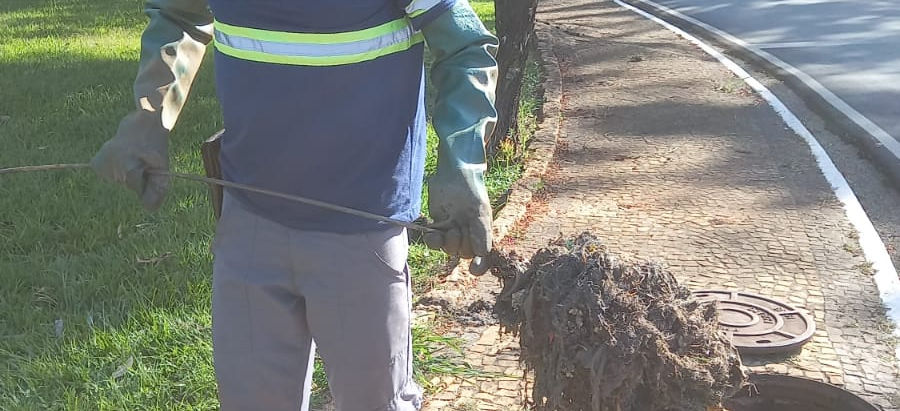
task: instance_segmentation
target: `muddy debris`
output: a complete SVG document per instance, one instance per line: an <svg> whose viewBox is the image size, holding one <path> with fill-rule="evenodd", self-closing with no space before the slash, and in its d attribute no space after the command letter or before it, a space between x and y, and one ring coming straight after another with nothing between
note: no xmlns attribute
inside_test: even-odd
<svg viewBox="0 0 900 411"><path fill-rule="evenodd" d="M478 327L497 324L497 320L492 310L493 306L491 303L483 299L476 300L465 307L456 306L446 299L437 297L426 296L421 298L416 301L415 306L429 309L429 311L437 312L450 317L457 323L466 326L473 326Z"/></svg>
<svg viewBox="0 0 900 411"><path fill-rule="evenodd" d="M692 301L690 291L678 284L673 275L654 263L619 261L595 236L585 233L572 239L559 240L539 251L527 263L515 254L495 253L494 275L501 279L503 288L494 307L504 331L518 335L522 351L520 361L535 374L531 395L534 406L539 410L596 411L704 411L715 409L744 385L746 379L737 351L717 329L715 304Z"/></svg>

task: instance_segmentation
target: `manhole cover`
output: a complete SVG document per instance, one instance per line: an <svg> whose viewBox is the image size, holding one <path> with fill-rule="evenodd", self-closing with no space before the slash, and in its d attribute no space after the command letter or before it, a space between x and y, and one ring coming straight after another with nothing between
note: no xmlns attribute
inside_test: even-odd
<svg viewBox="0 0 900 411"><path fill-rule="evenodd" d="M806 379L781 375L763 374L750 374L750 384L725 403L725 409L729 411L878 411L876 407L848 391L832 385Z"/></svg>
<svg viewBox="0 0 900 411"><path fill-rule="evenodd" d="M720 327L729 337L739 352L746 354L759 354L778 353L796 350L811 338L815 330L815 324L812 318L792 306L764 297L752 294L729 291L697 291L692 294L701 301L717 300L718 319Z"/></svg>

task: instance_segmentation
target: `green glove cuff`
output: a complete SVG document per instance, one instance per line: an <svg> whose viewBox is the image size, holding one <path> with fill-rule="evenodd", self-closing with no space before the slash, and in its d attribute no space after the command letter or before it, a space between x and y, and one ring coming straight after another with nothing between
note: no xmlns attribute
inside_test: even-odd
<svg viewBox="0 0 900 411"><path fill-rule="evenodd" d="M486 161L485 140L493 131L497 116L494 104L497 75L497 61L493 58L499 42L484 26L467 1L459 0L453 8L422 29L429 48L435 59L431 72L431 81L437 93L432 122L439 138L438 157L438 173L447 172L460 169L484 170Z"/></svg>
<svg viewBox="0 0 900 411"><path fill-rule="evenodd" d="M205 54L206 46L212 39L212 26L213 18L208 8L206 0L149 0L146 4L145 12L151 20L141 36L141 58L138 72L134 85L134 96L137 109L157 113L161 127L168 131L172 129L183 107L190 88Z"/></svg>

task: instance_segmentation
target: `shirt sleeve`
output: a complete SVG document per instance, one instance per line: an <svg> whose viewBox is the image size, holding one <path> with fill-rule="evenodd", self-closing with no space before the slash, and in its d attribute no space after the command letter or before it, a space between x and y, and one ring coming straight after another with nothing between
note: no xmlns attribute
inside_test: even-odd
<svg viewBox="0 0 900 411"><path fill-rule="evenodd" d="M449 10L458 2L467 2L467 0L398 0L398 6L405 11L406 15L411 19L414 29L418 31L444 13Z"/></svg>

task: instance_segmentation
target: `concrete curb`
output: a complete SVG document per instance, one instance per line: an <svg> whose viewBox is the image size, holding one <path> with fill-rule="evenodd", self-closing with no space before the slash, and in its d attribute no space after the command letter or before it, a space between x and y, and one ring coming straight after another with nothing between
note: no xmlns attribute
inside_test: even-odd
<svg viewBox="0 0 900 411"><path fill-rule="evenodd" d="M536 26L535 33L543 76L544 100L541 111L541 121L530 142L528 155L524 165L524 172L521 178L512 186L505 205L496 215L493 224L493 234L495 245L507 237L514 226L525 217L528 206L548 169L556 151L557 143L562 127L562 105L563 89L561 69L548 33Z"/></svg>
<svg viewBox="0 0 900 411"><path fill-rule="evenodd" d="M792 90L815 112L822 117L829 129L844 140L860 148L865 155L875 164L893 186L900 189L900 160L874 136L846 113L837 107L793 73L765 57L768 53L755 51L750 47L746 47L727 37L714 28L709 28L664 9L654 3L641 0L624 0L630 5L661 18L665 17L666 21L691 34L704 39L726 51L733 56L751 63L782 81Z"/></svg>
<svg viewBox="0 0 900 411"><path fill-rule="evenodd" d="M893 336L900 337L900 279L885 246L849 185L816 138L777 96L733 61L717 50L697 37L672 24L649 11L641 9L625 0L613 0L616 4L652 20L699 47L705 52L720 62L749 86L782 118L786 125L807 143L820 170L836 196L843 206L847 218L859 236L859 242L866 260L872 264L875 271L873 278L878 290L883 304L887 309L887 316L894 324ZM900 343L895 348L895 357L900 362ZM649 0L635 0L650 4Z"/></svg>

